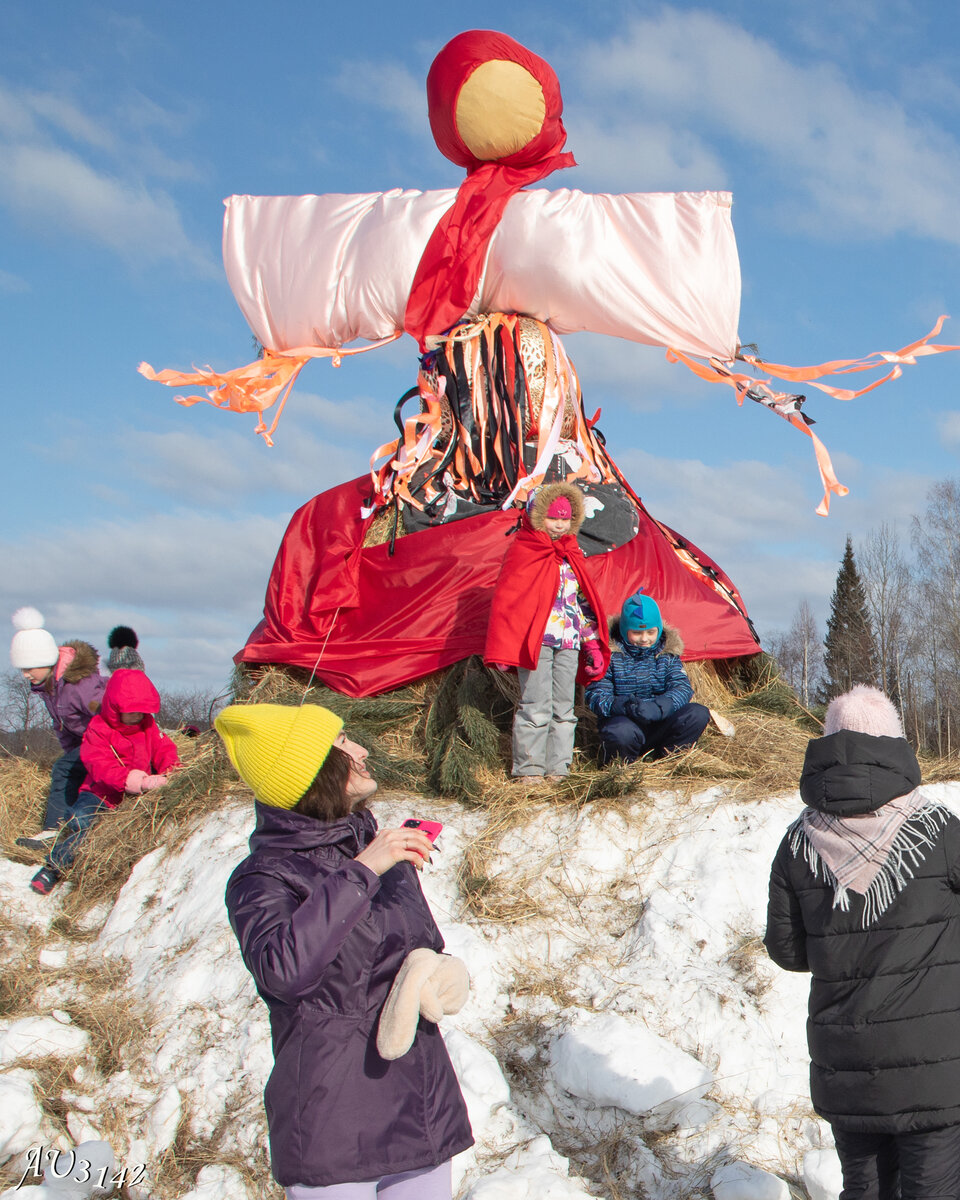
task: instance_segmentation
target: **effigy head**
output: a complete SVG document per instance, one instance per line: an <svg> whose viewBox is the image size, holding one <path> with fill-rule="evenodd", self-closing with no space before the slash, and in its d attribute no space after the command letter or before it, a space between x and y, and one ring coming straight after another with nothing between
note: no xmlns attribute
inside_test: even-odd
<svg viewBox="0 0 960 1200"><path fill-rule="evenodd" d="M437 145L444 156L471 172L487 161L508 166L527 167L561 151L567 137L561 118L563 105L558 78L548 63L507 35L495 31L473 30L456 35L436 56L428 74L427 89L430 125Z"/></svg>

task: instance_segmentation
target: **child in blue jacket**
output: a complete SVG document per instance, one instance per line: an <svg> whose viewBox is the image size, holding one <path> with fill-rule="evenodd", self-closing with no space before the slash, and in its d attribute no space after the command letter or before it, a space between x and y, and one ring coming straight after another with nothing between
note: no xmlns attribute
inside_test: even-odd
<svg viewBox="0 0 960 1200"><path fill-rule="evenodd" d="M606 675L586 688L586 702L598 718L601 765L617 757L629 763L648 753L654 758L695 743L709 722L709 709L692 701L692 687L679 657L684 647L677 630L663 624L658 606L653 598L637 591L624 602L619 619L619 628L612 631L622 644L612 652Z"/></svg>

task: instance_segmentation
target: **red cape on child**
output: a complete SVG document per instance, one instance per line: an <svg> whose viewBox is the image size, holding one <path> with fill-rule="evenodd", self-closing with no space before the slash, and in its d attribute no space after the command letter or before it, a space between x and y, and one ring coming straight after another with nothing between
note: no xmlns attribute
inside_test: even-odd
<svg viewBox="0 0 960 1200"><path fill-rule="evenodd" d="M598 643L603 654L605 670L609 660L609 637L604 606L587 559L573 534L567 534L553 541L546 532L534 529L526 512L504 559L493 596L484 652L484 662L531 669L536 667L549 614L560 583L560 562L566 559L576 576L580 589L594 612L598 628ZM584 675L585 658L581 653L577 682L585 684L590 680Z"/></svg>

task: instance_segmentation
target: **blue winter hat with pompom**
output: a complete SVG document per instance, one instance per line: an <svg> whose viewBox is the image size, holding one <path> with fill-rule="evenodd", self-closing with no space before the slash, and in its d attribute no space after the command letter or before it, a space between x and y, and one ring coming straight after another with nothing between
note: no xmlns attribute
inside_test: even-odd
<svg viewBox="0 0 960 1200"><path fill-rule="evenodd" d="M658 605L652 597L638 591L629 597L622 606L619 623L621 636L625 637L628 632L651 628L656 628L658 637L662 632L662 619Z"/></svg>

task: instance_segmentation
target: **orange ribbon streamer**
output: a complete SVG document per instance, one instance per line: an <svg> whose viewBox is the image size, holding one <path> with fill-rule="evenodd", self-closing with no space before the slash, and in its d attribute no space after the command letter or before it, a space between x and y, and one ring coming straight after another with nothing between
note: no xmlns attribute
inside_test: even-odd
<svg viewBox="0 0 960 1200"><path fill-rule="evenodd" d="M739 359L767 376L756 378L733 369L733 363L711 359L706 363L696 361L679 351L667 348L667 361L684 363L692 373L707 381L726 384L735 390L738 405L742 405L751 389L767 389L773 377L791 382L808 383L836 399L847 401L863 395L902 375L902 365L916 365L917 359L935 354L960 350L960 346L931 344L929 340L939 334L947 317L942 314L932 330L925 336L895 352L879 351L858 359L842 359L805 367L794 367L765 361L754 355L739 355ZM780 398L787 399L786 394L773 392L770 396L771 403L765 404L796 428L811 438L824 492L823 498L816 510L818 515L828 515L831 492L842 497L850 491L837 480L828 451L800 414L799 408L789 411L775 402ZM879 368L885 364L893 364L889 372L860 389L853 390L816 382L825 376L850 374Z"/></svg>
<svg viewBox="0 0 960 1200"><path fill-rule="evenodd" d="M330 358L333 366L339 367L342 357L363 353L397 340L403 333L398 331L392 335L369 345L350 349L319 347L300 347L282 351L265 349L261 358L247 365L221 373L209 368L198 368L191 372L180 372L168 369L157 372L146 361L140 364L137 371L146 378L173 387L198 386L208 388L207 395L175 396L176 403L189 407L200 402L242 413L255 412L259 415L255 432L263 437L268 446L273 446L272 435L275 431L290 391L304 366L313 358ZM262 413L276 403L278 407L269 427L264 423Z"/></svg>

